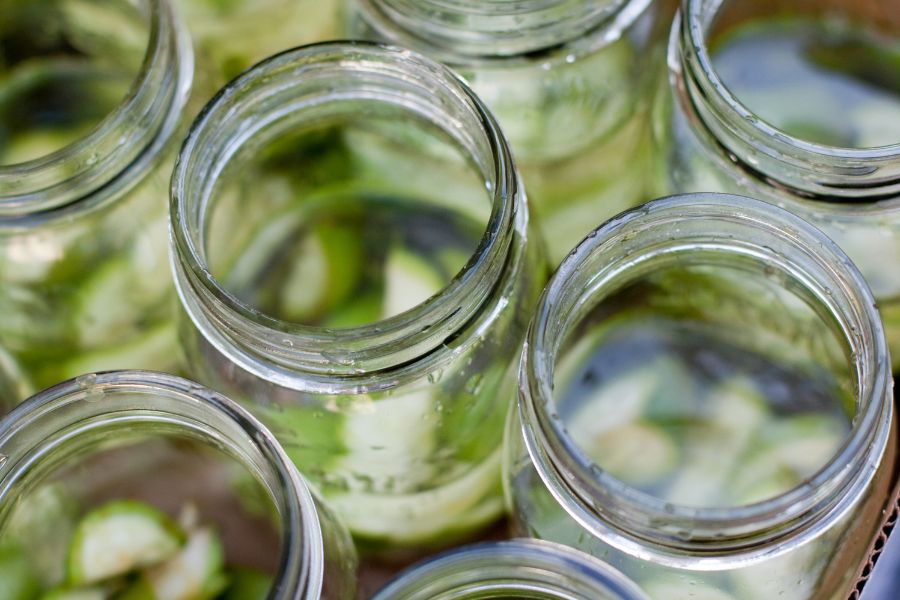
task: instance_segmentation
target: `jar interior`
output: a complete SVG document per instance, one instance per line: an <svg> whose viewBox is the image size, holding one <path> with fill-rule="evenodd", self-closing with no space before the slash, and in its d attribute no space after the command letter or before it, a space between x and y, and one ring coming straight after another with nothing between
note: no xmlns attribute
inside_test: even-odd
<svg viewBox="0 0 900 600"><path fill-rule="evenodd" d="M246 305L278 321L337 329L361 326L388 319L416 307L445 288L469 263L484 237L493 206L487 180L458 143L431 122L391 103L360 100L331 101L326 115L294 114L274 121L246 140L224 167L209 201L204 243L209 269L220 285Z"/></svg>
<svg viewBox="0 0 900 600"><path fill-rule="evenodd" d="M554 368L554 406L575 453L627 485L672 504L701 508L725 508L758 503L796 488L824 467L845 443L857 411L853 355L837 321L801 280L754 257L693 248L666 252L622 272L579 308L563 338Z"/></svg>
<svg viewBox="0 0 900 600"><path fill-rule="evenodd" d="M0 165L18 164L46 156L72 144L93 130L123 102L137 77L147 49L151 33L151 10L149 1L108 0L101 2L89 0L6 0L0 7Z"/></svg>
<svg viewBox="0 0 900 600"><path fill-rule="evenodd" d="M900 143L900 2L893 0L879 2L787 0L724 0L718 8L707 36L707 45L717 75L735 98L758 117L789 135L812 143L843 148L875 148Z"/></svg>
<svg viewBox="0 0 900 600"><path fill-rule="evenodd" d="M99 588L123 594L146 579L156 586L162 586L160 572L181 560L191 566L188 577L173 581L170 575L166 588L170 591L184 585L202 584L220 588L213 596L232 587L254 585L265 593L277 568L280 555L280 521L274 503L254 474L208 440L161 422L153 423L136 419L124 427L111 418L65 440L43 456L15 485L14 502L0 519L0 572L13 586L24 581L40 591L72 585L74 556L88 556L86 548L93 547L100 557L113 541L87 528L86 519L122 501L138 501L125 512L142 516L147 509L160 511L175 523L184 544L179 552L147 569L134 568L126 575L107 578L87 588ZM209 561L225 561L205 571L189 558L188 549L200 547ZM208 533L207 547L196 541L201 533ZM132 531L131 543L140 547L141 537ZM224 548L224 559L216 558L220 548ZM201 575L205 581L190 581ZM93 564L83 557L82 565Z"/></svg>

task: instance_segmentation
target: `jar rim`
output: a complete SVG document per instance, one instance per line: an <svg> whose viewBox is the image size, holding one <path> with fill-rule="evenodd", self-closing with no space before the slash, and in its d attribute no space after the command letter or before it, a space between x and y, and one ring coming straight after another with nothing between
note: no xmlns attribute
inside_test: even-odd
<svg viewBox="0 0 900 600"><path fill-rule="evenodd" d="M154 165L159 154L173 137L181 120L181 114L190 94L194 66L192 45L189 33L169 0L142 0L147 8L148 24L147 45L139 68L121 102L84 136L49 154L16 164L0 165L0 181L4 190L0 195L0 225L29 224L49 214L55 216L89 209L117 196L137 183L148 169Z"/></svg>
<svg viewBox="0 0 900 600"><path fill-rule="evenodd" d="M675 18L670 42L669 59L670 69L675 76L684 78L683 82L697 116L716 138L725 137L726 147L737 155L738 160L745 162L744 151L758 156L756 160L747 161L750 171L761 171L763 176L785 184L802 192L827 198L831 196L854 198L874 196L876 200L894 195L900 187L900 140L893 144L867 148L838 147L809 141L775 127L753 112L732 93L717 73L707 43L707 33L719 11L728 0L682 0L682 5ZM789 165L801 171L801 175L787 176L768 166L769 162L778 165Z"/></svg>
<svg viewBox="0 0 900 600"><path fill-rule="evenodd" d="M515 591L522 592L521 587L511 587L520 580L524 584L544 584L539 591L549 594L560 593L559 599L574 600L595 600L601 595L619 600L648 600L647 596L636 584L610 565L592 556L564 545L537 539L520 538L506 541L479 543L448 551L417 563L391 581L373 596L372 600L403 600L409 598L430 598L437 594L452 592L454 598L466 598L468 593L480 594L485 591L484 585L489 585L491 592ZM562 589L554 582L535 579L541 571L563 576L566 589ZM583 586L578 596L569 586ZM483 575L490 570L490 576Z"/></svg>
<svg viewBox="0 0 900 600"><path fill-rule="evenodd" d="M648 552L633 540L653 541L661 549L653 554L656 560L677 562L683 550L704 551L702 544L710 543L717 548L691 568L717 568L722 556L735 551L749 552L745 543L754 537L766 539L789 535L829 510L836 510L836 494L855 485L861 469L848 469L846 465L857 465L877 449L876 437L885 437L885 418L889 424L892 411L890 365L886 339L873 297L860 273L839 247L814 226L776 206L747 197L710 193L696 193L662 198L622 214L596 229L568 256L546 288L530 328L521 362L519 408L529 456L554 497L584 526L594 531L607 519L614 529L614 543L638 552ZM575 478L560 473L569 448L577 447L555 415L552 385L560 332L554 330L565 318L564 289L587 261L631 225L673 224L688 218L701 219L711 229L717 218L764 228L797 244L827 265L841 288L857 300L858 322L850 325L838 319L851 350L856 353L857 414L846 440L824 466L804 483L777 496L752 504L734 507L696 507L673 504L625 484L590 462L575 461ZM716 248L726 251L738 249L738 240L722 240ZM631 264L607 266L611 278L627 270ZM679 535L669 535L657 531L664 523ZM755 553L772 556L773 548L760 548ZM847 329L857 326L860 343ZM662 243L647 252L663 252ZM674 233L669 243L678 243L678 233Z"/></svg>
<svg viewBox="0 0 900 600"><path fill-rule="evenodd" d="M571 55L585 54L619 39L625 29L651 6L653 0L612 0L603 4L581 0L534 0L524 3L513 0L488 3L465 0L428 0L424 2L409 0L356 0L355 7L364 13L366 23L391 43L411 48L451 65L489 64L519 60L552 60L557 54L560 60L570 60ZM480 17L486 19L484 28L475 28L468 20L462 28L456 23L460 17ZM537 21L523 26L522 17L529 14Z"/></svg>
<svg viewBox="0 0 900 600"><path fill-rule="evenodd" d="M526 212L512 154L496 120L463 80L443 65L408 50L367 42L323 42L288 50L258 63L224 87L195 120L178 156L171 183L171 218L174 247L173 265L178 292L187 313L205 336L248 370L258 370L253 357L239 351L244 348L285 368L328 378L366 376L405 365L441 347L447 338L467 323L497 285L512 249L512 229ZM442 87L466 113L467 124L480 129L488 151L487 195L493 207L479 245L462 270L437 294L401 314L357 327L334 329L284 321L263 313L228 291L212 274L204 256L201 237L194 212L207 210L210 188L194 194L191 187L202 166L195 161L205 145L214 146L205 136L215 130L220 119L231 118L242 105L242 95L261 83L281 91L303 80L303 70L324 65L332 73L384 78L407 76L409 82L423 81ZM355 88L359 100L372 101L374 83L365 80ZM269 369L263 376L292 387L292 377ZM217 158L216 173L231 158ZM293 103L291 112L303 110L305 104ZM253 136L242 130L243 142ZM413 111L409 106L398 105L402 110ZM197 308L188 299L199 299Z"/></svg>
<svg viewBox="0 0 900 600"><path fill-rule="evenodd" d="M45 444L62 444L92 430L96 417L113 416L127 428L131 423L121 420L132 413L144 423L151 422L188 426L190 420L169 408L156 418L147 412L154 410L151 400L138 410L119 407L113 398L102 396L107 392L126 392L161 397L178 403L185 411L198 408L213 411L238 430L257 456L270 465L276 478L277 491L266 486L280 513L282 547L276 581L284 598L318 598L323 584L324 550L321 527L313 494L272 433L245 409L224 395L181 377L159 372L132 370L123 370L88 374L63 382L39 392L22 403L0 420L0 505L15 488L17 482L34 460L33 451ZM31 427L40 426L41 421L76 403L91 406L91 416L80 423L69 420L54 429L52 434L33 440L21 440ZM225 441L218 435L217 442Z"/></svg>

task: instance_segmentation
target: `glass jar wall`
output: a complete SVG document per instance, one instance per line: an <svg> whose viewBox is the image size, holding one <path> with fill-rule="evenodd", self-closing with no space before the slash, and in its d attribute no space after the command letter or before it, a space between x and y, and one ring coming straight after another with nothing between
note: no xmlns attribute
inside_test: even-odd
<svg viewBox="0 0 900 600"><path fill-rule="evenodd" d="M845 250L865 276L878 302L896 362L900 352L900 254L900 92L895 75L900 53L900 3L782 0L770 2L687 0L673 29L669 53L671 89L674 100L671 114L666 116L673 141L668 153L670 188L674 191L725 191L749 195L784 207L819 227Z"/></svg>
<svg viewBox="0 0 900 600"><path fill-rule="evenodd" d="M587 238L563 264L546 290L528 335L521 366L519 404L508 423L505 477L507 495L518 532L579 547L622 570L656 600L698 596L726 599L847 597L881 523L896 477L896 440L888 349L872 296L855 267L833 242L804 221L772 205L734 195L696 194L657 201L613 219Z"/></svg>
<svg viewBox="0 0 900 600"><path fill-rule="evenodd" d="M86 372L114 368L171 368L176 336L172 322L173 289L167 263L166 185L172 163L164 160L187 96L193 67L188 37L167 0L109 1L102 6L79 0L13 0L0 6L0 315L0 344L13 353L37 388Z"/></svg>
<svg viewBox="0 0 900 600"><path fill-rule="evenodd" d="M621 574L600 561L568 547L533 539L518 539L504 542L479 544L455 550L417 565L404 572L375 595L372 600L474 600L486 598L498 599L569 600L648 600L636 585Z"/></svg>
<svg viewBox="0 0 900 600"><path fill-rule="evenodd" d="M194 99L202 106L226 83L257 62L273 54L301 45L335 38L339 0L174 0L191 32L196 53L197 67Z"/></svg>
<svg viewBox="0 0 900 600"><path fill-rule="evenodd" d="M377 0L348 0L346 29L351 37L378 40L409 47L446 64L462 75L496 115L512 145L525 181L538 225L555 266L586 233L618 212L654 196L662 179L657 171L656 153L651 144L650 106L664 81L664 44L674 8L669 0L611 0L600 2L577 0L540 0L532 2L508 2Z"/></svg>
<svg viewBox="0 0 900 600"><path fill-rule="evenodd" d="M270 432L233 402L194 383L168 375L138 370L82 376L35 395L0 422L0 588L11 600L41 599L50 588L73 594L80 589L86 598L104 598L117 591L123 597L189 598L185 590L202 589L208 598L248 585L260 590L277 598L350 600L354 599L356 556L348 533L311 493ZM169 536L173 537L171 557L150 568L150 558L166 553ZM133 566L140 576L123 577L120 571ZM152 586L151 596L141 595L141 585Z"/></svg>
<svg viewBox="0 0 900 600"><path fill-rule="evenodd" d="M530 309L545 278L545 268L529 234L527 205L506 143L492 117L473 93L444 67L408 51L358 43L311 45L270 58L230 84L205 110L192 128L173 176L172 216L176 281L185 315L181 325L182 341L195 377L245 403L272 429L301 470L321 489L363 546L373 551L448 543L497 518L502 510L499 473L503 420L514 391L514 366Z"/></svg>

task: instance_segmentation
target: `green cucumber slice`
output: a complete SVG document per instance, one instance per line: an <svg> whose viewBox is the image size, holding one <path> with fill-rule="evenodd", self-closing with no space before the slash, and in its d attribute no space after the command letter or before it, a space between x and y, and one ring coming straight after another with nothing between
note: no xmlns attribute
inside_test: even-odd
<svg viewBox="0 0 900 600"><path fill-rule="evenodd" d="M393 248L388 255L385 266L385 292L383 314L386 319L407 311L424 302L445 287L445 282L438 272L436 267L424 259L413 253L400 248Z"/></svg>
<svg viewBox="0 0 900 600"><path fill-rule="evenodd" d="M646 582L641 586L647 592L648 596L656 600L736 600L736 597L727 592L688 575L683 578L669 577Z"/></svg>
<svg viewBox="0 0 900 600"><path fill-rule="evenodd" d="M7 600L30 600L38 596L41 588L40 581L26 557L22 553L21 549L11 545L0 546L0 598Z"/></svg>
<svg viewBox="0 0 900 600"><path fill-rule="evenodd" d="M454 538L454 533L468 533L489 523L502 513L503 505L500 493L500 476L501 454L497 452L464 476L442 487L406 494L345 493L328 495L327 500L344 521L355 537L401 544L412 544L428 542L440 535L443 541Z"/></svg>
<svg viewBox="0 0 900 600"><path fill-rule="evenodd" d="M76 528L70 548L68 563L70 584L77 586L89 585L164 561L177 553L184 540L184 535L173 521L163 513L148 505L136 501L122 500L111 502L98 508L86 515Z"/></svg>
<svg viewBox="0 0 900 600"><path fill-rule="evenodd" d="M69 589L65 588L54 590L42 596L41 600L107 600L110 594L103 588L95 587L97 588L75 588ZM152 598L147 600L153 600Z"/></svg>
<svg viewBox="0 0 900 600"><path fill-rule="evenodd" d="M123 344L109 348L83 354L71 360L41 371L36 380L47 382L63 381L87 373L119 369L143 369L165 371L170 370L178 361L179 346L176 326L172 323L165 323L149 330L143 335Z"/></svg>
<svg viewBox="0 0 900 600"><path fill-rule="evenodd" d="M217 534L211 528L200 528L191 532L184 546L177 554L166 561L145 571L146 578L155 595L156 600L207 600L220 594L228 586L228 580L223 572L224 564L224 548Z"/></svg>
<svg viewBox="0 0 900 600"><path fill-rule="evenodd" d="M268 597L268 594L272 586L272 577L262 572L251 569L243 568L232 570L229 574L229 578L231 583L224 595L223 600L263 600Z"/></svg>

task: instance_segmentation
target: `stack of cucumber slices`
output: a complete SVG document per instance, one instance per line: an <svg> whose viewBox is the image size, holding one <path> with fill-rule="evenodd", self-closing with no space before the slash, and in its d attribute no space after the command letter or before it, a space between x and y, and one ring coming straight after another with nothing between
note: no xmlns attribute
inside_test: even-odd
<svg viewBox="0 0 900 600"><path fill-rule="evenodd" d="M131 500L115 500L96 508L84 516L76 526L66 559L64 583L45 593L21 554L13 551L0 553L0 597L11 600L255 600L265 598L271 586L271 578L264 573L249 569L226 569L222 540L212 527L197 525L196 511L190 507L184 510L179 524L151 505Z"/></svg>

